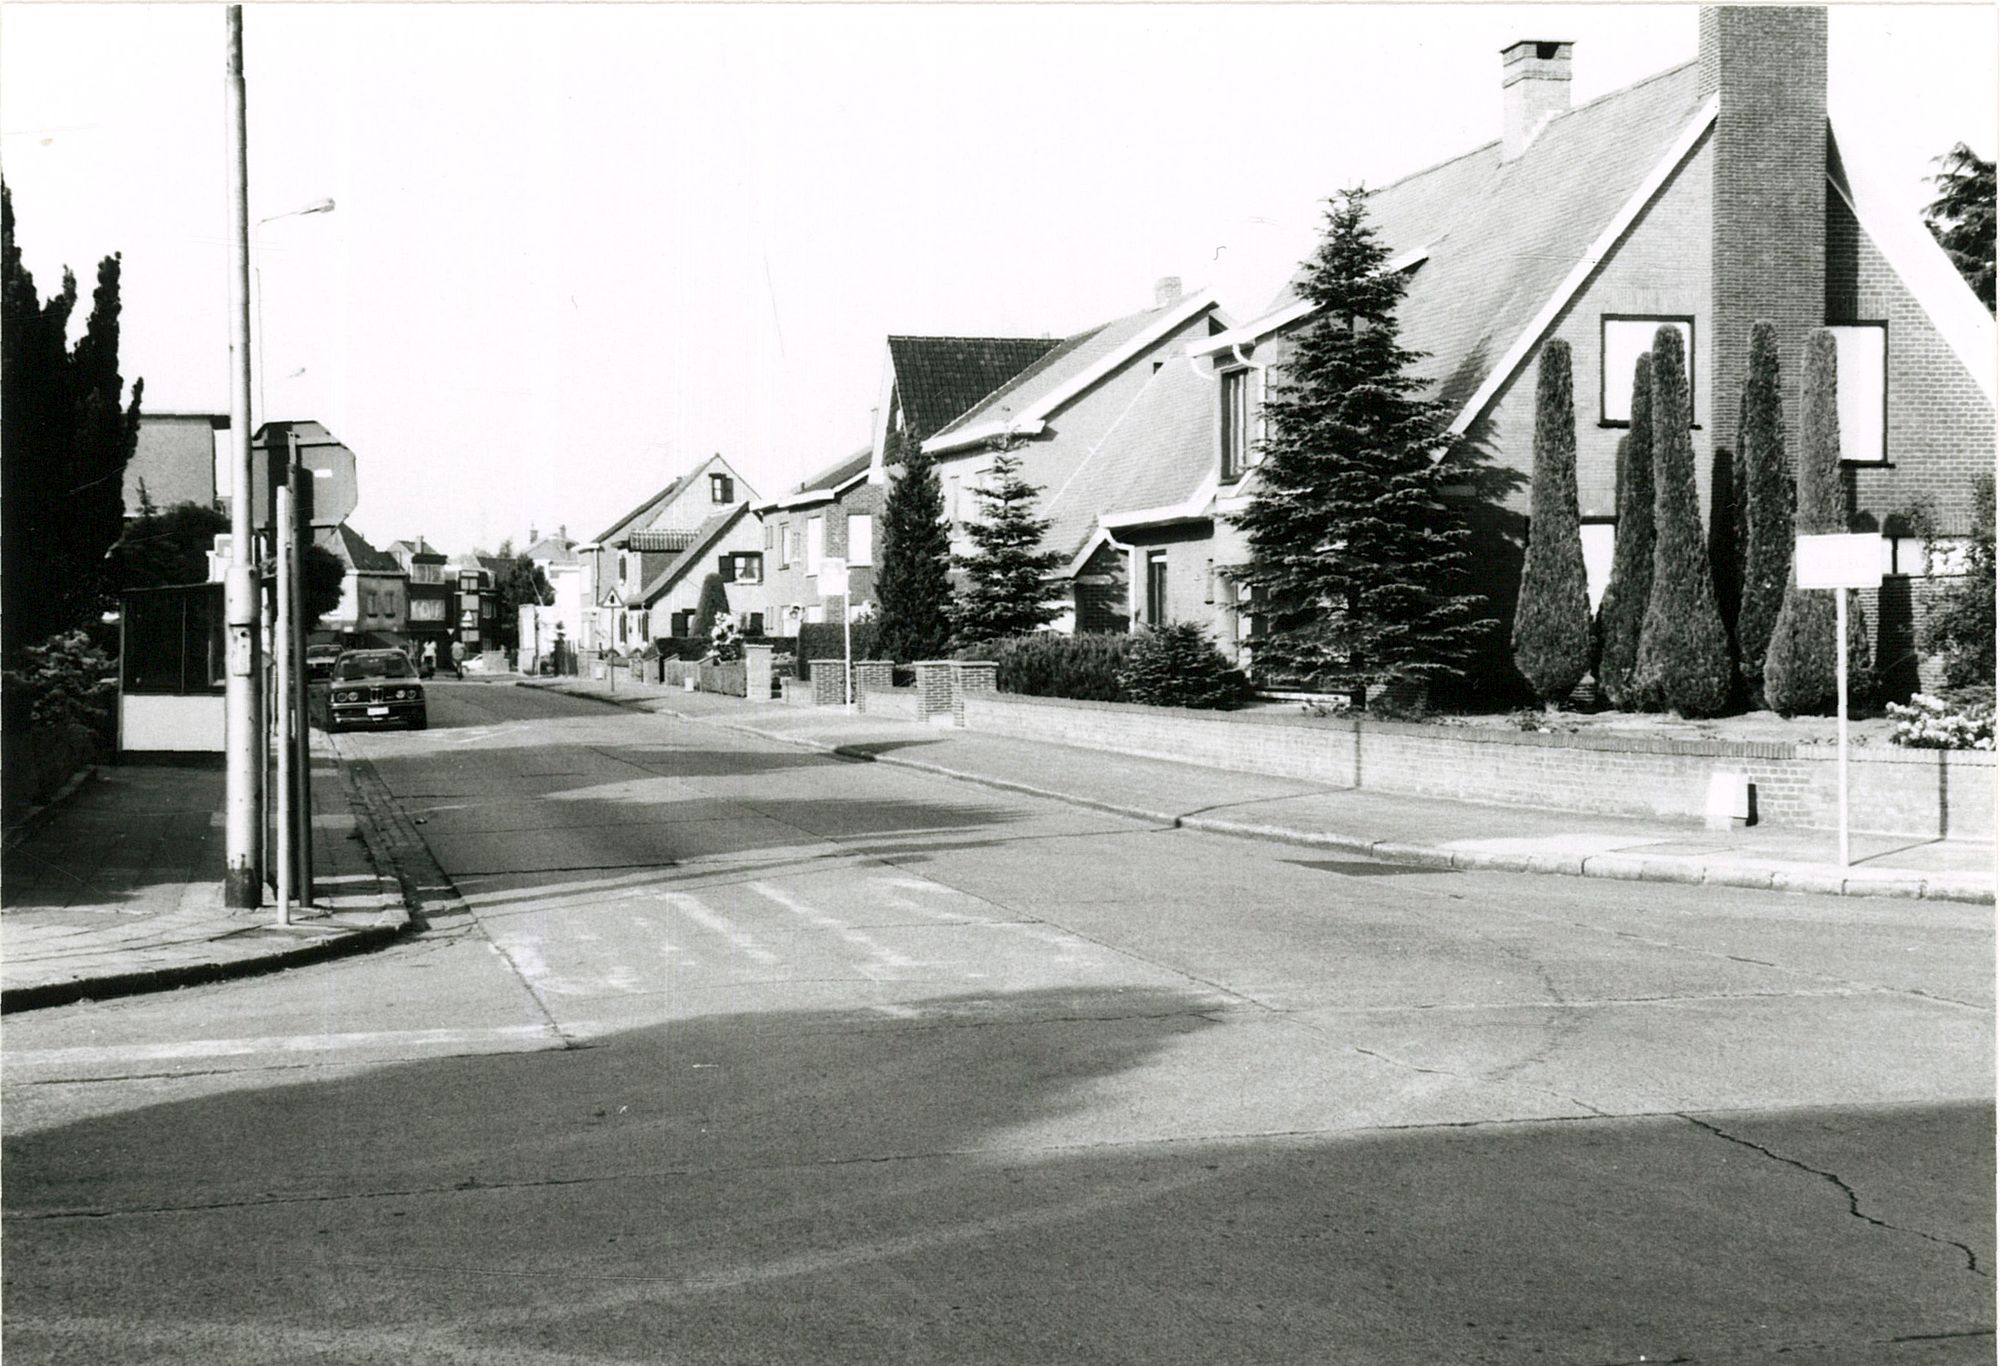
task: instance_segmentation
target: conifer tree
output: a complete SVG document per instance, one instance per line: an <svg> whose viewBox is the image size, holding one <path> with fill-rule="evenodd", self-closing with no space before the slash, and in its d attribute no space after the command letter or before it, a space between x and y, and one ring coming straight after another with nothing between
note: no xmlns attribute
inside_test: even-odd
<svg viewBox="0 0 2000 1366"><path fill-rule="evenodd" d="M892 466L899 466L884 505L881 558L875 579L878 630L873 651L880 657L905 662L938 658L947 651L951 636L949 609L953 598L950 576L950 545L940 484L932 460L912 433L898 433Z"/></svg>
<svg viewBox="0 0 2000 1366"><path fill-rule="evenodd" d="M109 577L105 557L123 529L123 471L136 443L143 382L134 380L129 406L122 403L123 383L118 368L121 257L102 259L84 335L70 348L67 328L78 299L76 278L66 269L60 294L43 303L16 242L11 193L0 183L0 293L0 500L0 549L5 555L0 584L9 657L57 632L93 624L108 601Z"/></svg>
<svg viewBox="0 0 2000 1366"><path fill-rule="evenodd" d="M1654 477L1654 571L1634 672L1634 687L1645 702L1688 716L1711 716L1725 709L1730 697L1731 675L1727 645L1704 544L1690 436L1690 399L1681 334L1675 327L1662 326L1656 334L1652 357Z"/></svg>
<svg viewBox="0 0 2000 1366"><path fill-rule="evenodd" d="M1771 709L1786 716L1829 711L1836 702L1835 606L1831 591L1799 589L1795 572L1790 572L1773 631L1764 671L1765 697ZM1795 522L1798 534L1835 534L1847 531L1840 475L1840 435L1838 419L1837 345L1830 330L1817 329L1807 341L1802 397L1801 438ZM1866 702L1875 690L1866 619L1854 597L1850 597L1848 644L1850 700L1858 705Z"/></svg>
<svg viewBox="0 0 2000 1366"><path fill-rule="evenodd" d="M1652 386L1650 353L1640 355L1635 365L1629 430L1618 446L1616 530L1612 568L1597 619L1598 656L1595 675L1605 699L1621 710L1635 709L1641 702L1632 685L1640 636L1651 591L1654 549L1652 454Z"/></svg>
<svg viewBox="0 0 2000 1366"><path fill-rule="evenodd" d="M1367 221L1367 192L1353 188L1330 200L1321 244L1306 266L1300 292L1317 310L1295 343L1275 394L1264 404L1268 430L1256 496L1234 520L1247 534L1252 557L1239 576L1258 590L1266 632L1256 643L1259 670L1359 691L1375 684L1423 684L1459 675L1486 626L1475 614L1481 598L1466 592L1468 531L1443 494L1455 471L1441 458L1448 441L1445 411L1409 370L1421 356L1400 346L1397 309L1407 284L1403 274L1383 271L1389 254Z"/></svg>
<svg viewBox="0 0 2000 1366"><path fill-rule="evenodd" d="M698 597L694 630L693 634L698 638L707 638L711 636L717 617L730 612L726 587L720 573L711 572L704 577Z"/></svg>
<svg viewBox="0 0 2000 1366"><path fill-rule="evenodd" d="M1792 476L1786 449L1775 324L1760 320L1753 325L1741 409L1743 475L1743 573L1736 635L1740 673L1754 701L1763 698L1765 662L1773 627L1789 580L1794 537Z"/></svg>
<svg viewBox="0 0 2000 1366"><path fill-rule="evenodd" d="M1591 624L1576 483L1576 449L1571 352L1567 343L1555 338L1544 345L1539 366L1529 536L1513 633L1515 664L1547 706L1558 705L1572 694L1590 666Z"/></svg>
<svg viewBox="0 0 2000 1366"><path fill-rule="evenodd" d="M953 641L960 646L1029 634L1050 624L1061 611L1045 578L1066 562L1061 552L1039 549L1049 524L1033 512L1039 490L1020 476L1018 459L1004 450L996 455L986 476L977 489L978 515L966 528L976 548L970 556L953 556L957 566L966 572L966 582L952 608Z"/></svg>

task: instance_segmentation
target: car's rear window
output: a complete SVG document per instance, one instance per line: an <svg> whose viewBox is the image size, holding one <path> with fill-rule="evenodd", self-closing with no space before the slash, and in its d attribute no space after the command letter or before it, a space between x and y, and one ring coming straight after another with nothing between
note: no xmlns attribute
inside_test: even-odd
<svg viewBox="0 0 2000 1366"><path fill-rule="evenodd" d="M402 678L411 676L412 670L406 658L399 653L384 652L379 654L351 655L340 660L336 668L336 678L343 680L349 680L376 677Z"/></svg>

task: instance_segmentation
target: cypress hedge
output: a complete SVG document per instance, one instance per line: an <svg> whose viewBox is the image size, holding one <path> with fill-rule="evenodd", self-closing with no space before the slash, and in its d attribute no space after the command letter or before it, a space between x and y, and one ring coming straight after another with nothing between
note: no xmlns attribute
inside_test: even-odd
<svg viewBox="0 0 2000 1366"><path fill-rule="evenodd" d="M1513 631L1514 663L1545 704L1553 706L1567 699L1588 671L1591 663L1591 619L1581 538L1576 475L1576 447L1571 354L1568 344L1556 338L1544 345L1539 366L1529 537Z"/></svg>
<svg viewBox="0 0 2000 1366"><path fill-rule="evenodd" d="M1082 700L1127 701L1119 676L1138 637L1129 634L1091 633L1074 635L1040 632L1026 636L983 642L957 650L955 658L996 661L996 686L1001 692Z"/></svg>
<svg viewBox="0 0 2000 1366"><path fill-rule="evenodd" d="M1596 677L1605 700L1622 710L1634 710L1640 702L1632 687L1633 671L1652 582L1654 546L1652 455L1652 384L1650 355L1640 355L1635 366L1629 430L1618 446L1616 539L1610 577L1598 612Z"/></svg>
<svg viewBox="0 0 2000 1366"><path fill-rule="evenodd" d="M1772 634L1764 671L1765 696L1770 708L1786 716L1829 711L1836 700L1835 606L1829 590L1801 590L1790 572ZM1830 330L1818 329L1807 340L1801 408L1801 448L1798 473L1796 524L1799 534L1828 534L1846 531L1839 466L1837 346ZM1864 686L1854 689L1857 698L1865 694L1872 669L1861 612L1850 612L1849 651L1851 674Z"/></svg>
<svg viewBox="0 0 2000 1366"><path fill-rule="evenodd" d="M1634 685L1645 701L1688 717L1718 715L1729 703L1732 677L1726 636L1715 599L1713 581L1705 550L1690 435L1690 402L1682 340L1678 329L1664 325L1656 334L1652 357L1654 440L1655 546L1653 579L1637 655Z"/></svg>
<svg viewBox="0 0 2000 1366"><path fill-rule="evenodd" d="M1743 571L1737 629L1739 671L1754 700L1763 695L1765 664L1775 623L1790 575L1794 536L1792 478L1785 440L1775 324L1759 320L1751 328L1749 366L1743 389L1741 451L1744 467Z"/></svg>

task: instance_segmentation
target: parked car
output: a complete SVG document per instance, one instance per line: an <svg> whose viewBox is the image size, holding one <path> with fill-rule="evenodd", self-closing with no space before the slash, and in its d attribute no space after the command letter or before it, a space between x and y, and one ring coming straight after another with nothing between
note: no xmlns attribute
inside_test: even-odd
<svg viewBox="0 0 2000 1366"><path fill-rule="evenodd" d="M428 723L424 690L408 657L400 651L384 649L345 652L335 662L330 688L329 729L335 731L355 726L385 726L402 724L411 729L424 729Z"/></svg>
<svg viewBox="0 0 2000 1366"><path fill-rule="evenodd" d="M332 678L336 662L342 653L341 646L330 644L308 646L305 656L308 682L324 682Z"/></svg>

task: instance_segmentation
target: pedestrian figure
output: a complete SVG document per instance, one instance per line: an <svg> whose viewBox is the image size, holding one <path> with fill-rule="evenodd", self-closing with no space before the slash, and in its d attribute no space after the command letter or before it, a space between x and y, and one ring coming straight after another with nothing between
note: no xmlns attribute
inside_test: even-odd
<svg viewBox="0 0 2000 1366"><path fill-rule="evenodd" d="M451 648L451 657L455 674L458 679L463 680L463 665L466 651L463 641L453 640Z"/></svg>
<svg viewBox="0 0 2000 1366"><path fill-rule="evenodd" d="M436 645L435 641L425 641L422 647L421 664L420 673L425 677L431 677L435 672L437 658Z"/></svg>

